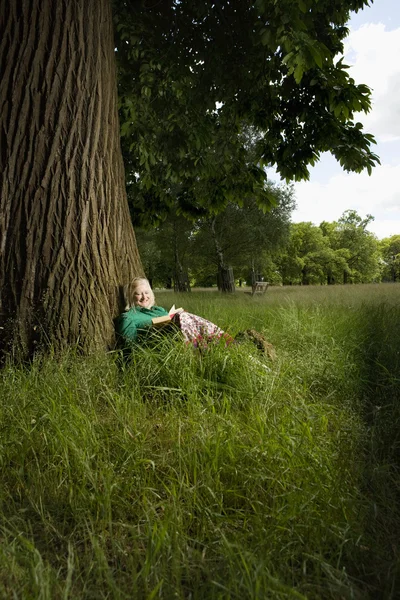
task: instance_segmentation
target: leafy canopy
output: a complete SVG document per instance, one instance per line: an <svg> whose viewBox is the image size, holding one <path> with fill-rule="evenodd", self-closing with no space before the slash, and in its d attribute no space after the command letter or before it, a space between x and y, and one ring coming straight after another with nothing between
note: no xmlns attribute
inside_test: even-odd
<svg viewBox="0 0 400 600"><path fill-rule="evenodd" d="M396 281L400 280L400 235L394 235L388 238L385 238L380 241L380 247L383 263L383 277L392 281Z"/></svg>
<svg viewBox="0 0 400 600"><path fill-rule="evenodd" d="M129 186L135 203L134 212L156 220L177 200L184 213L198 215L223 209L230 202L251 195L263 206L273 203L265 184L265 165L273 165L285 180L309 179L309 166L317 162L322 152L331 151L345 170L359 172L366 168L369 172L380 159L370 150L374 139L355 118L357 112L370 110L370 88L354 82L341 58L350 11L358 11L368 4L367 0L220 0L205 2L194 0L135 0L129 1L115 0L114 6L123 146ZM250 152L243 131L253 129L257 142Z"/></svg>

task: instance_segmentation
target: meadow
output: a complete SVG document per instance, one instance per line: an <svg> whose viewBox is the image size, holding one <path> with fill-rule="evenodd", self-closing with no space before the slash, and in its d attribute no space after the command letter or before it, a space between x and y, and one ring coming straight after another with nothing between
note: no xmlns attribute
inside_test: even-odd
<svg viewBox="0 0 400 600"><path fill-rule="evenodd" d="M233 346L216 345L200 353L184 345L178 335L160 335L124 358L119 351L83 358L72 350L62 356L37 357L29 367L8 365L0 371L0 597L19 599L270 599L393 599L400 596L400 285L381 284L360 286L270 288L265 295L252 297L240 291L229 297L205 290L180 295L164 291L156 293L157 303L169 308L173 303L205 317L234 334L247 328L257 328L274 346L278 357L272 363L250 343Z"/></svg>

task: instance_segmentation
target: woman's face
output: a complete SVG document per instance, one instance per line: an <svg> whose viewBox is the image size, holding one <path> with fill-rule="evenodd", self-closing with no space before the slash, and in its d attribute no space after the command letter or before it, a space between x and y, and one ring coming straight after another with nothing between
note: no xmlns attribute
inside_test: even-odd
<svg viewBox="0 0 400 600"><path fill-rule="evenodd" d="M151 308L151 291L149 285L145 283L139 283L135 289L134 294L134 302L135 306L138 306L147 308Z"/></svg>

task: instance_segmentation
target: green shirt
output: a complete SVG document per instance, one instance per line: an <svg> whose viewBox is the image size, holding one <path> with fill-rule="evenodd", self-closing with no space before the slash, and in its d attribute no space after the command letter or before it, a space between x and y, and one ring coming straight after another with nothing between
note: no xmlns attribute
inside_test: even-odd
<svg viewBox="0 0 400 600"><path fill-rule="evenodd" d="M137 341L139 336L149 330L152 325L152 319L155 317L166 316L170 313L163 308L158 306L154 306L150 308L138 307L134 307L123 313L115 320L116 333L128 342Z"/></svg>

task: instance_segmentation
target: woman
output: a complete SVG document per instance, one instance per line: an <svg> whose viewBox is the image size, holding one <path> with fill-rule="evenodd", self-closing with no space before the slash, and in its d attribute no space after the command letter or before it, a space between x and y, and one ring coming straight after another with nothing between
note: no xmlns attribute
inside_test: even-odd
<svg viewBox="0 0 400 600"><path fill-rule="evenodd" d="M133 342L140 341L140 337L149 332L153 325L153 318L166 316L170 315L165 309L156 305L154 294L147 279L143 278L135 278L125 289L125 296L127 303L125 310L115 321L117 334L126 342ZM203 318L184 311L171 314L171 320L181 331L186 342L191 344L195 347L202 347L207 345L211 342L217 342L222 338L228 346L234 339L214 324Z"/></svg>

